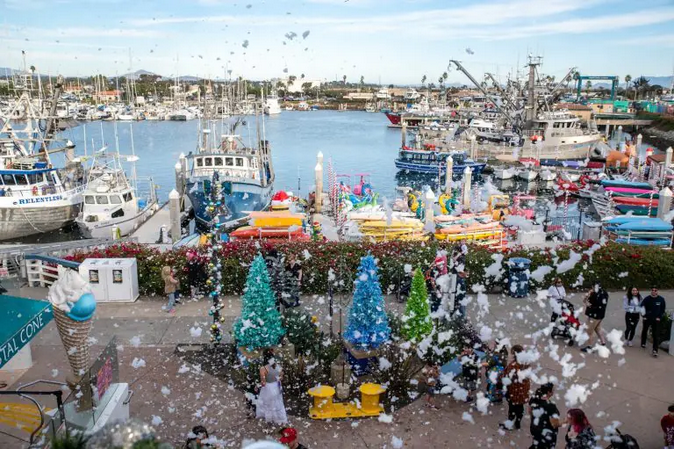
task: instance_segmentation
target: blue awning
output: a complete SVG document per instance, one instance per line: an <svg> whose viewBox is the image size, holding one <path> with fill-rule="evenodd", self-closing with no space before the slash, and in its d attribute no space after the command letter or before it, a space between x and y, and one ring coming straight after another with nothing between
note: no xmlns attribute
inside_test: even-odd
<svg viewBox="0 0 674 449"><path fill-rule="evenodd" d="M50 302L5 295L0 295L0 368L6 364L9 360L44 328L53 319L52 308Z"/></svg>

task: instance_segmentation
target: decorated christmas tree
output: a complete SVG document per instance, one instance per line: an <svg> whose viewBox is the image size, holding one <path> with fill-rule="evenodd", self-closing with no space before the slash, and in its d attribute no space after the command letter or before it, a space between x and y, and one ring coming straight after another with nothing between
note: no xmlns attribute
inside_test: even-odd
<svg viewBox="0 0 674 449"><path fill-rule="evenodd" d="M224 319L220 314L223 304L220 298L222 287L222 267L218 257L221 248L220 235L220 226L219 217L226 214L227 210L224 195L224 191L220 182L218 173L214 172L211 183L206 183L205 190L208 197L206 208L208 214L211 218L210 227L209 231L206 235L209 244L207 254L207 262L208 277L206 281L207 287L212 304L208 313L213 317L213 322L210 329L211 335L211 342L218 344L222 338L222 331L221 327Z"/></svg>
<svg viewBox="0 0 674 449"><path fill-rule="evenodd" d="M260 254L253 261L247 278L244 292L241 316L234 325L234 337L237 345L245 347L250 351L277 345L285 333L282 324L281 316L277 309L274 294L270 286L270 280L265 262Z"/></svg>
<svg viewBox="0 0 674 449"><path fill-rule="evenodd" d="M378 269L374 258L369 255L362 258L358 271L358 277L355 282L355 290L349 314L347 328L344 335L345 340L356 347L364 349L374 349L390 339L390 328L384 308L384 302L378 275Z"/></svg>
<svg viewBox="0 0 674 449"><path fill-rule="evenodd" d="M406 305L406 309L403 318L402 334L408 341L418 342L431 333L433 328L433 324L430 315L430 308L428 300L428 294L424 277L421 271L417 269L414 275L409 298Z"/></svg>

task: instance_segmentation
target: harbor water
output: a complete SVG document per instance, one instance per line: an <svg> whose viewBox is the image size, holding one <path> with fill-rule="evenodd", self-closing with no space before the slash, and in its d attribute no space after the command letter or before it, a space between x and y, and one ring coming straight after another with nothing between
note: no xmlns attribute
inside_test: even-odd
<svg viewBox="0 0 674 449"><path fill-rule="evenodd" d="M275 190L287 190L305 198L314 187L314 170L317 152L323 152L325 163L324 184L327 188L327 173L328 161L332 161L335 173L341 175L339 179L350 185L356 184L364 173L381 199L394 199L397 186L410 186L418 189L426 185L436 189L445 182L434 175L420 176L397 172L394 162L401 142L401 130L388 128L388 121L384 114L355 111L285 111L280 114L266 117L259 130L270 143L276 175ZM62 135L75 143L77 156L90 155L104 146L114 150L118 144L121 155L130 155L133 148L139 158L136 169L139 178L152 177L158 188L159 201L163 204L168 198L168 194L175 186L175 166L180 154L196 150L200 124L198 119L184 122L162 121L118 122L108 121L90 122L65 130ZM495 183L496 187L508 194L534 194L541 198L555 199L553 184L509 180ZM30 237L24 242L45 242L80 238L74 227L57 232ZM253 145L257 134L255 117L246 117L245 122L237 130L246 144ZM215 133L221 133L218 123L211 123ZM477 177L476 182L483 183L484 179ZM581 201L580 206L586 209Z"/></svg>

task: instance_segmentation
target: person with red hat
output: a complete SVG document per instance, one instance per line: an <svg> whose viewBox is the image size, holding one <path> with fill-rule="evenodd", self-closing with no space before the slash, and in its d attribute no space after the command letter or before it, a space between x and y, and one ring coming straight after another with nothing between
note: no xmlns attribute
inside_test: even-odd
<svg viewBox="0 0 674 449"><path fill-rule="evenodd" d="M296 428L289 427L281 429L280 433L281 437L278 441L291 449L308 449L298 441L298 434Z"/></svg>

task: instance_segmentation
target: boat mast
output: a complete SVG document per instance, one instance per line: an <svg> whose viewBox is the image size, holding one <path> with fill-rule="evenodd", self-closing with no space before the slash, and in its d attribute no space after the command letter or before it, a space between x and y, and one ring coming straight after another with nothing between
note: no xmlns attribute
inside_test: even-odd
<svg viewBox="0 0 674 449"><path fill-rule="evenodd" d="M137 178L136 163L139 158L135 155L135 147L133 133L133 127L131 122L130 124L130 128L131 148L132 156L126 160L131 161L132 179L132 186L135 192L136 197L138 195L137 184Z"/></svg>
<svg viewBox="0 0 674 449"><path fill-rule="evenodd" d="M505 119L507 123L511 122L512 118L498 105L495 99L487 90L483 88L481 84L477 82L477 81L458 61L454 60L450 60L450 63L453 63L457 68L459 70L467 76L471 82L475 85L477 89L481 91L487 98L491 100L495 107L498 111Z"/></svg>

